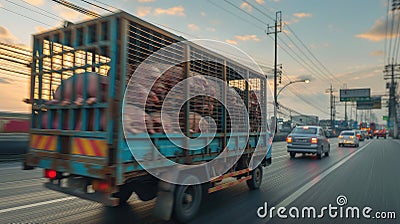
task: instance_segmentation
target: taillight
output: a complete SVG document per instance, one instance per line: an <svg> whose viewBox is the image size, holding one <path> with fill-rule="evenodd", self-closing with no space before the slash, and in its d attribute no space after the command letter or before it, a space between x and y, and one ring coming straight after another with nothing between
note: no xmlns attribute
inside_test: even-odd
<svg viewBox="0 0 400 224"><path fill-rule="evenodd" d="M44 175L46 178L55 179L57 176L57 171L55 170L45 169L44 174Z"/></svg>
<svg viewBox="0 0 400 224"><path fill-rule="evenodd" d="M311 143L313 144L317 144L318 142L318 138L314 137L312 138L311 139Z"/></svg>
<svg viewBox="0 0 400 224"><path fill-rule="evenodd" d="M288 143L292 143L293 141L292 137L288 136L286 139L287 144Z"/></svg>
<svg viewBox="0 0 400 224"><path fill-rule="evenodd" d="M361 137L361 136L362 135L358 134L356 135L359 140Z"/></svg>
<svg viewBox="0 0 400 224"><path fill-rule="evenodd" d="M341 139L344 137L341 135L339 135L338 138Z"/></svg>
<svg viewBox="0 0 400 224"><path fill-rule="evenodd" d="M92 184L94 190L96 191L105 192L109 192L111 189L111 187L109 183L105 181L98 180L94 180Z"/></svg>

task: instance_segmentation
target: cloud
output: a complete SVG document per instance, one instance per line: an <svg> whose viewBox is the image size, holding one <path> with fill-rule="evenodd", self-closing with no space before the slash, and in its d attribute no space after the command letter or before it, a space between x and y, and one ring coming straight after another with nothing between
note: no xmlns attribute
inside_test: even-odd
<svg viewBox="0 0 400 224"><path fill-rule="evenodd" d="M167 9L157 8L155 9L154 14L155 15L164 15L181 16L185 16L184 9L184 7L182 6L175 6L177 7L172 7Z"/></svg>
<svg viewBox="0 0 400 224"><path fill-rule="evenodd" d="M370 52L369 56L370 55L371 56L383 56L384 55L384 51L380 50L375 51Z"/></svg>
<svg viewBox="0 0 400 224"><path fill-rule="evenodd" d="M239 43L237 41L229 39L225 40L226 42L233 45L237 45Z"/></svg>
<svg viewBox="0 0 400 224"><path fill-rule="evenodd" d="M61 17L69 21L73 20L77 20L81 15L80 13L74 10L64 7L60 5L54 5L53 8L53 10L58 12Z"/></svg>
<svg viewBox="0 0 400 224"><path fill-rule="evenodd" d="M188 24L187 26L190 30L195 31L199 31L200 30L199 26L198 26L195 24Z"/></svg>
<svg viewBox="0 0 400 224"><path fill-rule="evenodd" d="M221 21L219 20L210 20L209 23L213 25L217 25L221 24Z"/></svg>
<svg viewBox="0 0 400 224"><path fill-rule="evenodd" d="M300 19L303 18L308 18L312 17L312 14L310 13L295 13L292 15Z"/></svg>
<svg viewBox="0 0 400 224"><path fill-rule="evenodd" d="M246 2L244 2L240 5L240 9L241 8L249 12L250 12L252 11L252 7Z"/></svg>
<svg viewBox="0 0 400 224"><path fill-rule="evenodd" d="M137 10L137 14L139 17L143 17L149 15L151 12L152 8L150 7L138 7Z"/></svg>
<svg viewBox="0 0 400 224"><path fill-rule="evenodd" d="M11 82L10 83L9 79L2 77L0 77L0 84L10 84Z"/></svg>
<svg viewBox="0 0 400 224"><path fill-rule="evenodd" d="M235 39L242 41L255 41L257 42L261 40L255 35L245 35L241 36L237 35L236 37L235 35Z"/></svg>
<svg viewBox="0 0 400 224"><path fill-rule="evenodd" d="M205 15L206 17L206 13L205 12L201 12L200 15L204 17Z"/></svg>
<svg viewBox="0 0 400 224"><path fill-rule="evenodd" d="M138 0L138 2L143 3L154 2L157 0Z"/></svg>
<svg viewBox="0 0 400 224"><path fill-rule="evenodd" d="M259 4L265 4L265 0L257 0L255 1Z"/></svg>
<svg viewBox="0 0 400 224"><path fill-rule="evenodd" d="M44 0L24 0L27 2L33 5L38 6L43 5L44 4Z"/></svg>
<svg viewBox="0 0 400 224"><path fill-rule="evenodd" d="M18 39L8 31L8 29L2 26L0 26L0 41L3 42L10 44L16 43L14 42Z"/></svg>
<svg viewBox="0 0 400 224"><path fill-rule="evenodd" d="M384 40L386 38L394 38L398 36L396 35L398 34L394 33L390 36L390 34L387 35L386 32L386 26L385 19L381 18L379 19L378 19L368 31L364 33L358 34L356 36L357 38L366 39L370 41L377 42ZM391 16L389 16L388 27L391 27L392 22Z"/></svg>
<svg viewBox="0 0 400 224"><path fill-rule="evenodd" d="M207 26L206 31L213 32L217 31L216 30L216 29L212 27L208 27Z"/></svg>

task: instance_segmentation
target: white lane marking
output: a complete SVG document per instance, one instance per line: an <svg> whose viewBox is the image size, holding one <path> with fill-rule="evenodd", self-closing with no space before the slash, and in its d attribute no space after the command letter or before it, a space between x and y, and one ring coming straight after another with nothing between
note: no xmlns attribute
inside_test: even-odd
<svg viewBox="0 0 400 224"><path fill-rule="evenodd" d="M13 169L17 171L25 171L21 168L24 168L22 166L18 166L12 167L8 166L6 167L0 167L0 171L5 170L12 170Z"/></svg>
<svg viewBox="0 0 400 224"><path fill-rule="evenodd" d="M302 187L290 195L277 205L273 207L277 208L282 207L286 207L289 205L307 191L312 187L318 183L332 172L348 161L351 158L363 150L369 145L373 142L371 141L360 148L359 149L331 167L327 170L315 177ZM273 213L273 217L276 216L276 208ZM270 220L270 219L269 215L266 219L266 221Z"/></svg>
<svg viewBox="0 0 400 224"><path fill-rule="evenodd" d="M14 184L21 183L30 182L34 182L38 180L46 180L46 178L32 178L34 179L19 180L4 182L0 182L0 185L5 185Z"/></svg>
<svg viewBox="0 0 400 224"><path fill-rule="evenodd" d="M67 197L53 200L41 202L20 206L4 209L0 210L0 214L3 213L24 209L39 206L53 203L65 201L77 198L75 197L69 196L71 197Z"/></svg>
<svg viewBox="0 0 400 224"><path fill-rule="evenodd" d="M286 154L281 156L275 157L272 158L274 159L285 157L288 157L288 155Z"/></svg>

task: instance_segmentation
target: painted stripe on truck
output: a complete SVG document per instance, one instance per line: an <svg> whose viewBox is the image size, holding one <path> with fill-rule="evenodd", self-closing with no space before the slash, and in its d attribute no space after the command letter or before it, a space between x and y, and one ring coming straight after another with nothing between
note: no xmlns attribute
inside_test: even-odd
<svg viewBox="0 0 400 224"><path fill-rule="evenodd" d="M35 135L31 135L31 138L30 147L36 149L47 150L52 151L56 151L57 145L57 137L55 136L36 135Z"/></svg>
<svg viewBox="0 0 400 224"><path fill-rule="evenodd" d="M101 140L82 138L73 138L72 143L72 154L99 157L104 157L108 156L108 148L107 144L105 140Z"/></svg>

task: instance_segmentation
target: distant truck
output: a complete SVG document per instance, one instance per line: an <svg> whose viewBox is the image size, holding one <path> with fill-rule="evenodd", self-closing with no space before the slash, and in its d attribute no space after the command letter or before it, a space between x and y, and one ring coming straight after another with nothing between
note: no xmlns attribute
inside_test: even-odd
<svg viewBox="0 0 400 224"><path fill-rule="evenodd" d="M190 42L169 49L167 57L158 55L159 60L172 61L186 58L185 63L166 69L147 99L142 88L127 90L129 78L141 67L141 63L158 49L186 40L140 19L124 12L111 15L34 35L33 40L33 56L30 98L28 102L32 104L30 135L30 148L24 162L24 169L44 168L44 176L49 179L45 186L50 189L112 206L126 202L134 191L143 202L157 197L154 213L157 217L168 220L173 216L178 222L186 222L196 215L204 193L211 193L244 182L252 189L260 188L262 180L263 167L271 165L271 149L272 139L265 113L260 112L267 108L267 81L266 76L238 63ZM185 136L176 133L177 129L160 125L167 119L159 112L160 101L167 96L164 91L186 77L195 77L199 82L183 85L183 94L175 95L177 101L194 91L220 93L222 97L228 97L228 90L237 94L245 104L234 109L245 109L249 114L248 129L241 132L234 132L238 127L232 125L231 118L221 103L205 96L196 96L185 103L179 116L167 118L179 122L178 126ZM207 121L206 116L215 120L216 134L208 134L200 125ZM147 71L134 76L146 79L152 76L154 68L150 63ZM217 86L210 80L212 76L231 87ZM145 109L130 105L139 101L146 104ZM239 76L239 72L250 78L250 82ZM241 100L227 98L235 105ZM209 161L219 161L207 167ZM129 121L126 126L121 125L123 121ZM208 177L200 181L200 175ZM185 144L191 150L184 150Z"/></svg>

